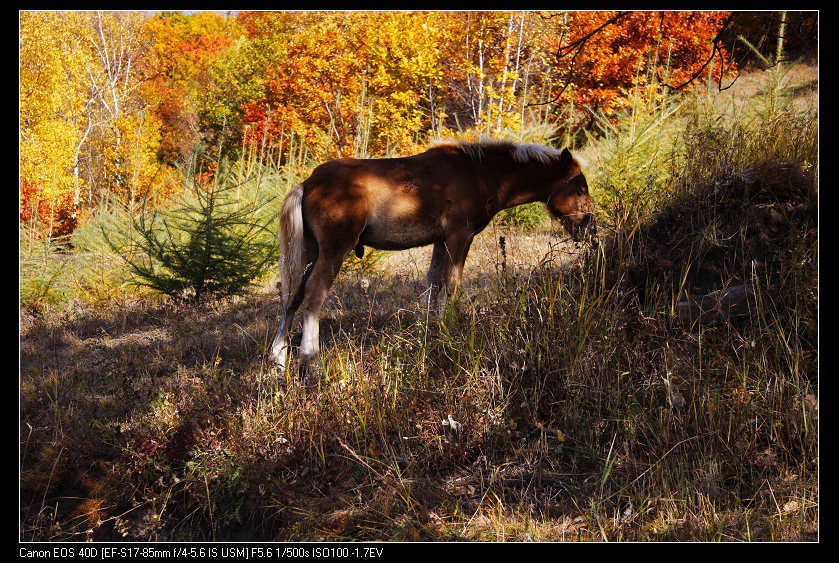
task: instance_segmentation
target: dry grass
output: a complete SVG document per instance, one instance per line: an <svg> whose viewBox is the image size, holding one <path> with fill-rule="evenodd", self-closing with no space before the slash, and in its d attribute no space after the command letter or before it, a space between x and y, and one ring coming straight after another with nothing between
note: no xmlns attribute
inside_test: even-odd
<svg viewBox="0 0 839 563"><path fill-rule="evenodd" d="M720 160L717 171L685 171L703 181L684 182L630 233L602 218L604 236L596 247L574 246L549 223L523 233L494 223L474 241L458 296L441 323L428 317L421 297L430 248L383 254L375 269L352 267L341 274L326 303L321 328L323 378L315 389L298 384L295 368L280 378L268 368L265 352L273 336L279 300L272 286L243 297L188 307L153 300L40 314L21 311L20 408L21 540L177 540L810 541L818 539L817 179L811 166L753 159L748 175ZM746 315L710 325L681 324L673 312L679 299L747 281L755 282L758 292Z"/></svg>
<svg viewBox="0 0 839 563"><path fill-rule="evenodd" d="M638 297L616 295L625 289L585 288L589 265L564 270L550 258L558 243L549 232L517 237L513 232L488 232L476 240L458 300L443 326L426 321L420 294L424 260L407 252L388 274L370 275L367 290L360 289L358 272L341 276L326 306L322 334L326 377L317 391L281 382L266 368L263 352L272 335L277 300L272 292L196 309L132 306L128 310L84 311L53 325L35 320L22 336L22 479L24 539L199 539L612 540L810 539L815 533L815 484L812 387L758 372L773 348L754 345L748 326L691 330L672 326L666 314L631 305ZM685 409L670 408L661 378L669 370L688 401ZM799 370L812 370L813 350L802 349ZM513 259L521 246L531 249L533 261ZM450 416L463 427L453 434L441 423ZM496 235L506 237L506 274Z"/></svg>

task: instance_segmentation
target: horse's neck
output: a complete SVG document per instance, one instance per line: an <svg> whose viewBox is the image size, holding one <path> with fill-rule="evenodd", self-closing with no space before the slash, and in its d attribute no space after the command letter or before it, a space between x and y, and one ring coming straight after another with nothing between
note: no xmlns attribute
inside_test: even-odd
<svg viewBox="0 0 839 563"><path fill-rule="evenodd" d="M549 190L550 185L548 172L544 164L530 163L514 173L510 173L499 179L497 190L497 199L500 210L509 208L524 204L540 201L545 202L550 195Z"/></svg>

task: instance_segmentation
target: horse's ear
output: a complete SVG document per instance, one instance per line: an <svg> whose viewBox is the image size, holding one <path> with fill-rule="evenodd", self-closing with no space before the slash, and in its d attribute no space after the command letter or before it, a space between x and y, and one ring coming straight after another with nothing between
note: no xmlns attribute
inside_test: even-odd
<svg viewBox="0 0 839 563"><path fill-rule="evenodd" d="M567 175L567 179L571 179L581 173L579 158L574 157L568 148L564 148L559 157L559 161L562 173Z"/></svg>
<svg viewBox="0 0 839 563"><path fill-rule="evenodd" d="M573 157L569 149L566 146L563 150L560 156L560 162L564 165L568 165L573 161Z"/></svg>

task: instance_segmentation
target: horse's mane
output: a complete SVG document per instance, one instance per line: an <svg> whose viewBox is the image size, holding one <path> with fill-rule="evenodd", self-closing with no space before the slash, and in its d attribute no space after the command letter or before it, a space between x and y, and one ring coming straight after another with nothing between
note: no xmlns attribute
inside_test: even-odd
<svg viewBox="0 0 839 563"><path fill-rule="evenodd" d="M536 162L547 164L561 155L562 151L553 148L535 144L529 144L505 141L466 142L454 141L441 141L433 144L432 148L444 146L451 146L459 149L469 158L480 161L486 157L487 152L507 151L514 161L521 163Z"/></svg>

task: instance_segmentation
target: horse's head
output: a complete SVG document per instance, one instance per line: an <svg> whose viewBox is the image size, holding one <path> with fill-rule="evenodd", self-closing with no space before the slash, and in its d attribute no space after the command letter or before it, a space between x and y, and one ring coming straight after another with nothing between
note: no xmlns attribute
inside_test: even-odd
<svg viewBox="0 0 839 563"><path fill-rule="evenodd" d="M551 194L546 202L547 208L553 216L559 219L568 234L577 242L584 240L587 236L596 234L596 227L593 214L593 209L587 183L578 160L572 156L570 152L566 147L559 158L556 167L559 173L551 188Z"/></svg>

